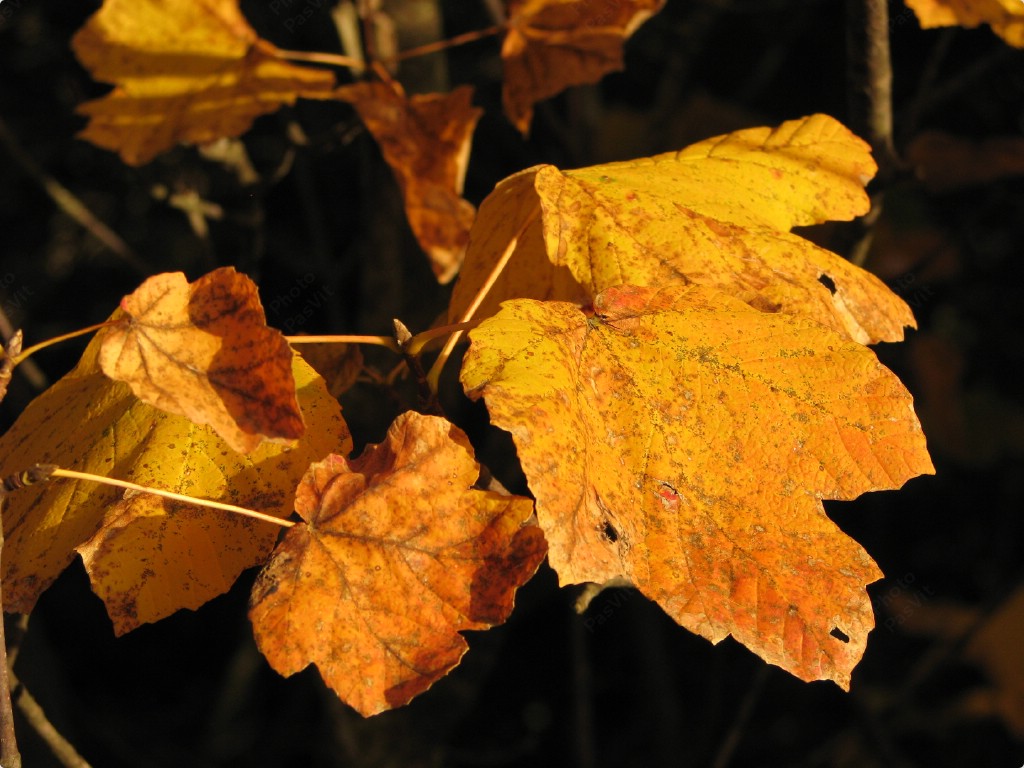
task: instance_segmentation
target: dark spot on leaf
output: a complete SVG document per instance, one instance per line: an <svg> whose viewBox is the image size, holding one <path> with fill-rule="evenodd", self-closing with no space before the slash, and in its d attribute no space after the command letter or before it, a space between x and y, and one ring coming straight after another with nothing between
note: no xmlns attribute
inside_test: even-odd
<svg viewBox="0 0 1024 768"><path fill-rule="evenodd" d="M835 627L831 630L830 635L844 643L850 643L850 637L837 627Z"/></svg>
<svg viewBox="0 0 1024 768"><path fill-rule="evenodd" d="M606 521L603 527L602 532L603 536L611 543L617 542L619 535L611 523Z"/></svg>
<svg viewBox="0 0 1024 768"><path fill-rule="evenodd" d="M819 276L818 281L828 289L833 296L836 292L836 286L834 282L828 275L823 273Z"/></svg>

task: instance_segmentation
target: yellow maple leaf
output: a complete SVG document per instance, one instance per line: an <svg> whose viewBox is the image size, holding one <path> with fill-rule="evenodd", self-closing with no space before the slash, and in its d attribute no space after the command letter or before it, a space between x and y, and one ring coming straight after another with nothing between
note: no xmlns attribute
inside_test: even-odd
<svg viewBox="0 0 1024 768"><path fill-rule="evenodd" d="M663 289L623 286L598 295L592 317L569 303L513 300L473 331L460 377L469 397L485 399L492 422L511 433L549 546L549 561L563 583L598 582L625 577L682 625L716 643L730 634L763 658L805 680L831 679L846 688L875 621L865 586L882 576L870 557L825 516L820 499L850 499L866 491L898 487L912 476L933 471L908 391L867 349L816 323L791 315L762 313L712 288L674 285Z"/></svg>
<svg viewBox="0 0 1024 768"><path fill-rule="evenodd" d="M752 128L709 139L674 153L568 171L544 164L506 178L482 204L471 234L466 259L452 298L449 317L457 322L508 248L512 256L476 316L492 315L501 301L517 297L587 302L604 289L620 284L659 285L676 282L712 285L764 310L806 315L863 343L899 340L915 320L908 306L873 275L788 231L793 227L853 218L870 208L863 186L877 170L866 144L829 116L815 115L770 128Z"/></svg>
<svg viewBox="0 0 1024 768"><path fill-rule="evenodd" d="M144 485L248 507L284 518L292 512L293 489L309 463L329 452L351 450L351 440L336 400L328 393L322 379L297 355L293 361L299 402L311 424L295 448L267 442L249 455L236 453L210 429L138 401L126 384L111 381L100 369L98 358L103 339L98 337L90 343L77 367L33 401L0 439L0 474L14 474L37 462L122 479ZM3 600L6 611L29 612L40 595L74 557L75 550L105 525L120 530L120 542L108 530L89 550L95 588L106 600L119 633L145 621L153 621L180 607L193 608L225 590L242 569L264 561L279 532L276 527L206 509L175 520L172 507L143 494L123 501L119 490L89 482L57 479L12 493L4 512ZM126 529L121 514L129 511L148 519ZM175 531L187 534L184 542L170 543ZM211 540L225 541L224 549L211 546ZM135 536L146 528L157 537ZM172 550L185 559L171 558Z"/></svg>
<svg viewBox="0 0 1024 768"><path fill-rule="evenodd" d="M141 165L180 143L204 143L244 133L256 118L302 98L328 98L336 84L332 72L298 66L280 59L278 49L255 33L239 10L238 0L105 0L102 7L71 40L75 55L97 80L117 85L110 94L79 106L79 112L89 117L89 123L79 136L99 146L116 151L127 164Z"/></svg>
<svg viewBox="0 0 1024 768"><path fill-rule="evenodd" d="M906 0L906 4L914 11L922 27L929 28L959 25L970 28L986 24L1009 44L1015 47L1024 47L1024 4L1019 0Z"/></svg>

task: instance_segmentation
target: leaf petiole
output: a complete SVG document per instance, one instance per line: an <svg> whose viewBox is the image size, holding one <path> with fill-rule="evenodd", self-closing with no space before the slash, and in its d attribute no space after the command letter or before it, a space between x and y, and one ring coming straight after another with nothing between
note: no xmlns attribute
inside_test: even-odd
<svg viewBox="0 0 1024 768"><path fill-rule="evenodd" d="M387 64L438 52L497 35L505 29L505 25L495 25L484 29L470 31L450 38L422 45L402 51L394 56L382 59L382 63Z"/></svg>
<svg viewBox="0 0 1024 768"><path fill-rule="evenodd" d="M504 270L517 248L519 240L534 221L541 215L539 203L535 208L524 220L478 291L472 302L465 311L460 319L460 325L470 322ZM457 331L451 335L427 374L427 381L432 391L436 392L442 369L462 335L462 331Z"/></svg>
<svg viewBox="0 0 1024 768"><path fill-rule="evenodd" d="M100 329L117 324L120 321L112 321L108 321L74 331L45 340L27 348L13 358L12 363L16 366L32 354L40 350L60 342L91 333Z"/></svg>
<svg viewBox="0 0 1024 768"><path fill-rule="evenodd" d="M278 49L276 53L279 58L288 60L342 67L361 72L366 69L365 63L357 59L345 55L322 52L316 52L285 50Z"/></svg>
<svg viewBox="0 0 1024 768"><path fill-rule="evenodd" d="M301 336L285 336L290 345L318 343L344 343L367 344L382 346L396 352L402 352L395 337L379 335L305 335Z"/></svg>
<svg viewBox="0 0 1024 768"><path fill-rule="evenodd" d="M451 334L460 333L473 329L479 324L480 320L444 325L424 331L413 336L403 345L403 349L406 354L412 356L418 356L426 345L434 340Z"/></svg>
<svg viewBox="0 0 1024 768"><path fill-rule="evenodd" d="M52 470L50 477L60 477L90 481L141 492L148 493L174 500L215 509L231 512L287 528L295 526L295 522L246 508L205 499L201 499L160 489L151 488L126 481L118 480L108 477L64 469L57 467Z"/></svg>

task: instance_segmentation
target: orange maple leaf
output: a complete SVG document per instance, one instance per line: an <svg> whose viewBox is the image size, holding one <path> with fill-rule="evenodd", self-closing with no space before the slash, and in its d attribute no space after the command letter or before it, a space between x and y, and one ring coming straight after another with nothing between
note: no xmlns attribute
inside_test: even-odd
<svg viewBox="0 0 1024 768"><path fill-rule="evenodd" d="M535 103L555 95L569 86L597 82L605 73L623 69L622 45L640 25L664 6L665 0L509 0L507 31L501 53L504 64L503 104L506 115L523 134L528 132Z"/></svg>
<svg viewBox="0 0 1024 768"><path fill-rule="evenodd" d="M929 28L958 25L971 28L986 24L1009 44L1015 47L1024 47L1024 4L1019 0L906 0L906 4L914 11L922 28Z"/></svg>
<svg viewBox="0 0 1024 768"><path fill-rule="evenodd" d="M71 40L75 55L97 80L117 85L110 94L80 106L78 111L91 119L79 136L96 145L116 151L129 165L140 165L180 143L207 143L223 137L235 137L248 130L255 118L302 98L329 98L336 84L330 71L301 67L282 60L273 44L259 38L239 10L238 0L105 0L102 7Z"/></svg>
<svg viewBox="0 0 1024 768"><path fill-rule="evenodd" d="M455 276L461 264L476 209L461 197L469 154L471 136L483 110L471 106L472 88L463 86L448 94L415 95L408 99L398 83L372 82L345 86L337 90L338 98L353 103L363 121L378 143L402 190L408 222L421 247L429 256L433 270L439 282L447 283Z"/></svg>
<svg viewBox="0 0 1024 768"><path fill-rule="evenodd" d="M530 499L471 489L480 472L465 434L443 419L409 412L397 418L382 445L370 447L354 462L335 455L311 466L298 490L295 509L308 523L290 529L254 586L250 613L258 645L272 666L286 677L314 664L338 696L365 716L405 704L455 667L468 647L459 631L486 628L504 621L511 612L515 590L533 574L544 556L544 540L537 527L527 522L533 512Z"/></svg>
<svg viewBox="0 0 1024 768"><path fill-rule="evenodd" d="M304 428L291 369L292 351L282 333L267 326L255 283L230 267L217 269L189 285L183 273L165 273L151 277L121 302L122 314L116 324L101 331L102 343L99 359L104 372L114 380L126 382L138 398L158 408L185 416L197 424L210 424L233 449L243 454L253 451L264 439L288 443L302 436Z"/></svg>
<svg viewBox="0 0 1024 768"><path fill-rule="evenodd" d="M598 582L624 576L680 624L716 643L730 634L765 659L805 680L832 679L845 688L875 620L864 586L882 575L869 556L824 515L821 498L849 499L869 490L893 488L932 468L908 392L871 351L814 322L790 315L763 313L711 288L678 285L660 289L623 286L598 296L593 317L567 303L513 300L473 331L461 376L468 395L485 399L492 422L511 433L549 545L549 561L563 583Z"/></svg>
<svg viewBox="0 0 1024 768"><path fill-rule="evenodd" d="M492 315L501 300L518 297L586 302L604 290L618 284L657 285L678 282L712 285L764 310L803 314L865 343L902 339L904 326L915 326L910 308L875 277L834 254L789 232L792 227L853 218L870 208L863 186L877 170L866 144L829 116L816 115L770 127L748 129L709 139L674 153L568 171L544 164L504 179L483 203L471 233L466 259L452 298L449 317L457 322L508 249L513 249L509 261L476 316Z"/></svg>
<svg viewBox="0 0 1024 768"><path fill-rule="evenodd" d="M311 424L294 448L267 442L248 455L234 452L213 430L140 402L126 384L109 380L97 362L103 339L99 335L89 344L76 368L31 402L0 440L0 477L16 473L37 462L120 479L147 486L253 508L281 518L292 514L293 489L310 463L331 451L351 449L351 439L338 404L318 375L297 355L293 361L299 401ZM122 499L122 491L86 481L56 479L12 493L4 512L3 598L5 610L29 613L39 596L70 563L80 545L96 591L104 599L118 634L184 607L194 608L225 590L243 569L265 561L278 535L277 527L209 509L193 511L156 501L148 494Z"/></svg>

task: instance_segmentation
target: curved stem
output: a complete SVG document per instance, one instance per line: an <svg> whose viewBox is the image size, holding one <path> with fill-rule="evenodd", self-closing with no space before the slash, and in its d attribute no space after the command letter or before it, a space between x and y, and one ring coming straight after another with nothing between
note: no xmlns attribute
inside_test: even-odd
<svg viewBox="0 0 1024 768"><path fill-rule="evenodd" d="M281 59L349 68L361 72L365 70L366 66L364 62L348 56L323 52L315 52L284 50L277 49L277 55Z"/></svg>
<svg viewBox="0 0 1024 768"><path fill-rule="evenodd" d="M528 228L540 215L540 208L539 203L530 214L526 217L514 236L510 240L505 250L478 291L473 300L467 308L460 319L460 324L471 321L510 260L518 245L519 240ZM448 340L427 375L427 381L432 390L436 392L442 369L462 335L462 331L456 331Z"/></svg>
<svg viewBox="0 0 1024 768"><path fill-rule="evenodd" d="M152 488L129 482L92 474L63 469L58 467L52 470L51 476L90 481L151 494L174 500L215 509L231 512L287 528L295 526L295 522L246 508L205 499L200 499L160 489Z"/></svg>
<svg viewBox="0 0 1024 768"><path fill-rule="evenodd" d="M29 347L13 358L13 364L17 365L34 353L51 345L99 330L105 327L116 325L119 321L108 321L110 320L49 339Z"/></svg>
<svg viewBox="0 0 1024 768"><path fill-rule="evenodd" d="M456 333L461 333L475 328L481 320L466 322L441 326L424 331L413 336L405 344L403 348L406 353L413 356L418 356L426 345L436 339Z"/></svg>
<svg viewBox="0 0 1024 768"><path fill-rule="evenodd" d="M318 343L348 343L377 345L385 347L395 352L401 352L397 342L394 337L371 335L305 335L301 336L285 336L290 345Z"/></svg>

